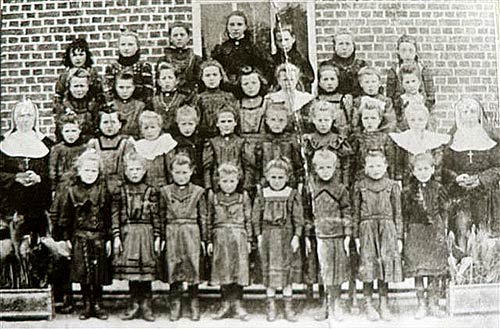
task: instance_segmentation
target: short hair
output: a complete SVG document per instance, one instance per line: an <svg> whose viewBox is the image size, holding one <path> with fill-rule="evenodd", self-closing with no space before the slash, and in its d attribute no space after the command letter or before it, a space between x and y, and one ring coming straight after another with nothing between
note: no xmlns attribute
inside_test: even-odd
<svg viewBox="0 0 500 329"><path fill-rule="evenodd" d="M158 79L162 70L172 70L177 78L179 74L179 68L174 63L166 62L160 62L158 66L156 72L156 79Z"/></svg>
<svg viewBox="0 0 500 329"><path fill-rule="evenodd" d="M235 174L237 175L238 179L241 178L242 172L240 168L234 164L229 162L225 162L218 166L217 170L219 178L225 176Z"/></svg>
<svg viewBox="0 0 500 329"><path fill-rule="evenodd" d="M75 53L78 49L86 54L86 60L83 67L90 68L93 64L92 54L90 51L89 46L87 42L84 38L75 38L71 43L67 45L63 58L63 65L69 68L73 67L71 60L71 55Z"/></svg>
<svg viewBox="0 0 500 329"><path fill-rule="evenodd" d="M153 111L148 110L144 110L139 116L139 124L141 127L143 123L147 121L150 121L155 120L155 121L159 123L157 124L161 127L163 123L163 119L161 115Z"/></svg>
<svg viewBox="0 0 500 329"><path fill-rule="evenodd" d="M431 153L429 152L425 152L423 153L419 153L414 155L410 155L409 159L409 163L411 167L412 171L418 162L422 162L424 161L431 165L431 166L435 166L435 160Z"/></svg>
<svg viewBox="0 0 500 329"><path fill-rule="evenodd" d="M133 162L139 162L142 166L146 168L147 162L145 158L136 151L135 150L131 150L124 155L124 159L123 164L124 162L124 167L126 168Z"/></svg>
<svg viewBox="0 0 500 329"><path fill-rule="evenodd" d="M240 68L236 83L238 87L236 91L236 96L240 99L244 98L246 96L245 95L241 87L241 81L243 76L248 76L252 74L257 74L259 80L261 85L259 90L258 95L263 96L267 94L268 88L268 83L263 74L256 68L251 66L247 66L247 65Z"/></svg>
<svg viewBox="0 0 500 329"><path fill-rule="evenodd" d="M82 68L78 68L74 67L76 68L71 68L68 72L68 74L66 82L66 87L68 90L71 84L71 80L76 77L77 78L84 78L87 80L88 84L90 84L91 76L90 72L87 70Z"/></svg>
<svg viewBox="0 0 500 329"><path fill-rule="evenodd" d="M360 81L364 76L373 75L378 76L376 77L380 80L378 81L382 81L382 77L381 74L378 69L377 69L373 67L364 67L360 69L357 76L358 76L358 81Z"/></svg>
<svg viewBox="0 0 500 329"><path fill-rule="evenodd" d="M404 65L401 65L399 72L401 82L402 80L403 75L415 74L419 79L420 81L419 70L419 69L417 65L413 64L402 64Z"/></svg>
<svg viewBox="0 0 500 329"><path fill-rule="evenodd" d="M361 103L359 107L359 111L360 117L365 111L376 110L381 118L383 116L385 109L385 102L379 100L375 98L369 97L364 97L361 99Z"/></svg>
<svg viewBox="0 0 500 329"><path fill-rule="evenodd" d="M137 52L141 51L140 50L140 42L138 34L135 32L126 28L127 27L122 26L121 28L120 26L120 34L118 38L118 47L119 45L119 40L123 37L131 36L135 38L136 44L138 48Z"/></svg>
<svg viewBox="0 0 500 329"><path fill-rule="evenodd" d="M193 163L190 157L182 152L180 153L175 154L171 162L170 163L169 168L172 172L174 165L180 166L184 165L188 165L192 170L193 166Z"/></svg>
<svg viewBox="0 0 500 329"><path fill-rule="evenodd" d="M135 86L135 76L133 70L127 68L117 73L115 79L115 85L117 80L132 80L134 83Z"/></svg>
<svg viewBox="0 0 500 329"><path fill-rule="evenodd" d="M189 105L186 104L177 109L176 114L176 122L178 122L180 117L181 118L193 118L198 125L200 118L195 108Z"/></svg>
<svg viewBox="0 0 500 329"><path fill-rule="evenodd" d="M174 28L181 28L185 29L186 33L189 35L191 35L191 30L188 24L184 22L176 21L169 25L168 32L168 34L170 37Z"/></svg>
<svg viewBox="0 0 500 329"><path fill-rule="evenodd" d="M100 172L103 168L103 165L102 160L99 154L95 149L91 148L86 150L79 156L75 162L75 167L77 170L87 161L93 161L98 162Z"/></svg>
<svg viewBox="0 0 500 329"><path fill-rule="evenodd" d="M380 158L384 160L385 163L387 163L386 155L382 151L378 150L371 150L366 153L364 158L365 162L366 163L368 159Z"/></svg>
<svg viewBox="0 0 500 329"><path fill-rule="evenodd" d="M312 160L313 167L314 165L315 167L316 161L321 160L325 160L330 161L334 164L337 163L338 157L336 153L331 150L323 148L315 151Z"/></svg>
<svg viewBox="0 0 500 329"><path fill-rule="evenodd" d="M314 120L316 118L319 113L324 113L329 112L330 114L332 119L335 120L336 118L336 109L334 104L330 102L323 100L314 100L312 104L309 114L310 121Z"/></svg>
<svg viewBox="0 0 500 329"><path fill-rule="evenodd" d="M58 121L58 125L60 130L62 130L65 124L74 124L80 126L80 122L75 112L68 108L67 108L64 114L61 115Z"/></svg>
<svg viewBox="0 0 500 329"><path fill-rule="evenodd" d="M207 60L202 62L200 66L200 74L199 79L201 80L204 70L209 67L216 67L219 69L222 79L221 84L222 82L227 83L228 79L225 71L223 67L220 63L219 61L213 59L209 59Z"/></svg>
<svg viewBox="0 0 500 329"><path fill-rule="evenodd" d="M264 171L266 177L267 176L271 169L276 168L280 169L285 170L287 176L289 177L291 173L291 169L290 160L287 158L283 156L280 157L272 160L267 163L267 164Z"/></svg>
<svg viewBox="0 0 500 329"><path fill-rule="evenodd" d="M215 119L218 120L221 113L231 113L233 116L235 121L238 122L238 114L235 108L232 106L228 104L222 104L224 105L220 106L216 112L216 114Z"/></svg>
<svg viewBox="0 0 500 329"><path fill-rule="evenodd" d="M336 75L338 79L340 75L340 71L339 69L336 65L326 62L325 62L321 64L320 65L318 69L318 79L320 79L322 75L323 72L332 71L333 71L337 74Z"/></svg>
<svg viewBox="0 0 500 329"><path fill-rule="evenodd" d="M275 111L282 112L286 112L288 115L288 109L285 103L283 102L273 102L271 99L266 105L264 116L266 117L268 117L270 112Z"/></svg>
<svg viewBox="0 0 500 329"><path fill-rule="evenodd" d="M278 66L277 67L275 71L275 77L278 81L280 73L284 72L286 73L290 71L294 72L297 76L297 78L300 78L301 72L299 68L295 65L291 63L283 63Z"/></svg>
<svg viewBox="0 0 500 329"><path fill-rule="evenodd" d="M280 33L288 31L292 37L295 37L296 35L292 25L288 24L284 24L280 26L278 26L273 28L273 35L275 39L277 38L277 34Z"/></svg>
<svg viewBox="0 0 500 329"><path fill-rule="evenodd" d="M355 45L354 39L354 35L348 30L344 28L341 28L332 38L334 48L336 44L336 38L341 35L348 35L350 36L353 43Z"/></svg>

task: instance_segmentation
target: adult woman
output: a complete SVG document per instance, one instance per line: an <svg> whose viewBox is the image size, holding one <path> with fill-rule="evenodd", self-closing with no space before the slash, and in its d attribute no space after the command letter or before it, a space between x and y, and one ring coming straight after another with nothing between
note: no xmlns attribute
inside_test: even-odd
<svg viewBox="0 0 500 329"><path fill-rule="evenodd" d="M32 270L34 265L28 263L26 257L30 248L36 245L38 238L47 234L48 230L48 221L46 213L49 209L51 201L51 193L49 175L49 153L53 142L39 131L38 116L38 111L35 105L29 100L17 104L12 111L11 129L2 138L0 144L0 216L3 221L8 224L12 232L13 244L16 255L22 260L17 279L22 286L36 286L41 284L44 279L42 274L27 273L27 264Z"/></svg>

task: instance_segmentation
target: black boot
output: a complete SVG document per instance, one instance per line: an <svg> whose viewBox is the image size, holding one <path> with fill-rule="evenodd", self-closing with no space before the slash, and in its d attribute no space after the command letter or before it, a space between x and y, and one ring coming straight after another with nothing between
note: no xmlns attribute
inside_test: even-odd
<svg viewBox="0 0 500 329"><path fill-rule="evenodd" d="M191 320L194 321L199 321L200 319L199 303L198 294L198 286L196 285L191 285L193 286L189 286L190 305L191 311Z"/></svg>
<svg viewBox="0 0 500 329"><path fill-rule="evenodd" d="M63 297L63 304L61 307L58 312L61 314L71 314L73 310L73 298L72 293L66 293Z"/></svg>
<svg viewBox="0 0 500 329"><path fill-rule="evenodd" d="M212 319L216 320L220 320L229 316L229 314L231 310L229 291L228 285L222 285L221 288L221 305L218 311L212 317Z"/></svg>
<svg viewBox="0 0 500 329"><path fill-rule="evenodd" d="M231 294L231 300L233 301L234 311L241 321L249 321L249 317L247 311L243 308L242 303L243 291L243 287L239 285L234 285L233 290Z"/></svg>
<svg viewBox="0 0 500 329"><path fill-rule="evenodd" d="M283 298L284 300L284 307L285 319L290 322L295 322L297 321L297 317L294 310L293 309L293 301L291 296L288 296Z"/></svg>
<svg viewBox="0 0 500 329"><path fill-rule="evenodd" d="M101 320L107 320L108 318L108 314L102 307L102 286L94 285L92 290L93 300L92 306L93 310L93 315L97 318Z"/></svg>
<svg viewBox="0 0 500 329"><path fill-rule="evenodd" d="M142 316L145 321L151 322L155 321L155 317L153 313L152 306L152 286L150 281L146 282L142 282L140 286L140 288L142 291L142 296L141 304L142 312Z"/></svg>
<svg viewBox="0 0 500 329"><path fill-rule="evenodd" d="M90 287L89 285L81 284L81 288L83 303L83 310L79 317L80 320L86 320L90 318L92 314L92 310L91 305L92 304Z"/></svg>
<svg viewBox="0 0 500 329"><path fill-rule="evenodd" d="M181 304L182 288L180 283L174 283L170 285L170 321L177 321L180 319L181 313Z"/></svg>
<svg viewBox="0 0 500 329"><path fill-rule="evenodd" d="M121 319L125 321L135 319L138 315L140 310L138 298L138 293L137 282L135 281L130 281L129 283L130 303L129 307L126 312L125 312L121 318Z"/></svg>

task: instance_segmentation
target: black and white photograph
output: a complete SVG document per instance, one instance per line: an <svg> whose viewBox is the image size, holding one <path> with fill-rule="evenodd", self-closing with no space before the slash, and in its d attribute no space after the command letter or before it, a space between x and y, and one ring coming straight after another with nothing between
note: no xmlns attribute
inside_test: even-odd
<svg viewBox="0 0 500 329"><path fill-rule="evenodd" d="M500 328L500 0L1 0L0 103L0 328Z"/></svg>

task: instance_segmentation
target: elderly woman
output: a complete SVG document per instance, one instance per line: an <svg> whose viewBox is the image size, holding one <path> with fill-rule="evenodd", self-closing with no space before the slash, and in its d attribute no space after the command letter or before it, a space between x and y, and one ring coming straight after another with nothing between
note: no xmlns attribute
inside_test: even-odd
<svg viewBox="0 0 500 329"><path fill-rule="evenodd" d="M39 120L37 107L30 101L25 101L17 104L12 111L11 129L1 138L0 145L0 219L2 231L2 238L9 238L5 230L8 226L16 256L22 258L16 280L23 286L36 286L41 283L30 273L26 273L28 263L26 257L31 247L37 244L39 238L47 234L48 230L48 219L46 215L51 203L51 186L49 178L49 153L53 142L39 131ZM29 269L34 269L32 264Z"/></svg>
<svg viewBox="0 0 500 329"><path fill-rule="evenodd" d="M455 105L455 114L456 126L452 131L452 140L443 157L443 181L447 186L454 205L451 210L450 227L456 235L458 246L465 249L467 238L467 231L473 223L481 229L488 231L498 231L500 218L500 202L499 189L500 165L500 147L490 136L485 128L486 122L483 107L477 99L470 97L463 97Z"/></svg>

